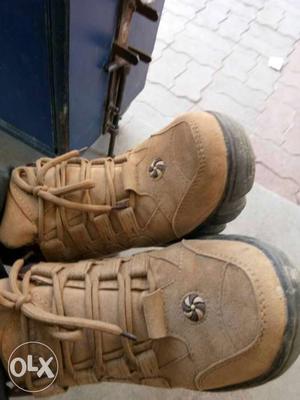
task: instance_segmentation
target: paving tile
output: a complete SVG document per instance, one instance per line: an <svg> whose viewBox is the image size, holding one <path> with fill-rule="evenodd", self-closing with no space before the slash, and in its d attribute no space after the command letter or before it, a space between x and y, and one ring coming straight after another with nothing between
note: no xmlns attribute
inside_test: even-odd
<svg viewBox="0 0 300 400"><path fill-rule="evenodd" d="M242 37L242 38L240 43L244 46L248 48L252 49L258 52L262 55L266 57L271 57L273 56L286 58L292 50L292 46L288 46L278 47L263 40L262 37L256 37L252 35L251 35L248 30Z"/></svg>
<svg viewBox="0 0 300 400"><path fill-rule="evenodd" d="M200 12L202 13L198 13L195 19L194 18L194 22L202 27L206 27L213 30L216 30L221 22L225 20L228 16L229 12L229 8L226 6L222 4L217 4L214 2L210 3L209 2L205 9Z"/></svg>
<svg viewBox="0 0 300 400"><path fill-rule="evenodd" d="M245 81L248 76L248 72L256 65L257 61L258 53L252 50L247 49L239 45L237 45L233 50L231 54L224 60L222 69L221 70L225 75L233 77L241 81Z"/></svg>
<svg viewBox="0 0 300 400"><path fill-rule="evenodd" d="M256 134L262 138L269 139L279 145L283 143L285 139L285 135L287 131L293 124L294 118L296 113L294 109L288 105L280 102L278 102L276 98L270 97L266 103L266 107L264 111L260 114L257 120L257 127Z"/></svg>
<svg viewBox="0 0 300 400"><path fill-rule="evenodd" d="M238 80L231 77L226 76L219 71L215 76L211 88L213 90L217 93L224 94L230 97L238 103L244 106L252 108L259 112L263 110L265 106L266 94L259 90L254 90L242 83Z"/></svg>
<svg viewBox="0 0 300 400"><path fill-rule="evenodd" d="M194 104L186 99L178 98L172 93L167 89L160 85L147 82L145 89L142 92L137 98L138 101L145 103L149 105L160 113L164 116L169 117L174 117L178 114L188 111Z"/></svg>
<svg viewBox="0 0 300 400"><path fill-rule="evenodd" d="M198 12L204 8L209 0L181 0L183 4L184 3L187 4L191 6Z"/></svg>
<svg viewBox="0 0 300 400"><path fill-rule="evenodd" d="M289 13L284 16L284 17L280 22L278 26L278 31L283 34L291 36L296 39L300 39L300 32L299 15L297 15Z"/></svg>
<svg viewBox="0 0 300 400"><path fill-rule="evenodd" d="M175 84L171 90L176 96L181 97L186 97L190 100L195 102L200 100L203 89L211 82L214 73L214 69L210 67L200 65L194 61L193 61L188 64L186 71L177 78L176 77Z"/></svg>
<svg viewBox="0 0 300 400"><path fill-rule="evenodd" d="M249 87L263 91L269 95L273 92L275 83L280 76L280 72L276 71L272 69L268 66L268 61L265 57L261 57L256 65L250 72L246 83Z"/></svg>
<svg viewBox="0 0 300 400"><path fill-rule="evenodd" d="M179 53L169 47L163 51L163 56L159 59L151 64L149 69L148 80L154 83L158 83L168 88L169 88L175 83L175 78L186 70L187 64L190 59L188 56L182 53Z"/></svg>
<svg viewBox="0 0 300 400"><path fill-rule="evenodd" d="M243 17L249 21L249 22L255 19L255 18L257 14L257 8L253 6L250 4L250 0L247 2L243 2L239 0L217 0L220 2L225 5L229 7L231 11L238 15Z"/></svg>
<svg viewBox="0 0 300 400"><path fill-rule="evenodd" d="M287 152L279 146L273 143L269 140L266 140L255 135L251 137L251 141L254 148L255 153L257 162L262 163L270 169L276 174L282 178L290 179L300 186L300 156L292 156Z"/></svg>
<svg viewBox="0 0 300 400"><path fill-rule="evenodd" d="M248 6L254 7L255 8L259 10L260 9L264 7L266 0L241 0L242 3Z"/></svg>
<svg viewBox="0 0 300 400"><path fill-rule="evenodd" d="M293 124L286 132L285 136L285 140L283 144L283 148L289 152L289 153L300 156L300 114L296 114L294 120L293 119Z"/></svg>
<svg viewBox="0 0 300 400"><path fill-rule="evenodd" d="M276 84L276 90L272 96L273 101L278 103L279 104L283 103L288 105L293 109L296 111L300 112L300 92L298 88L292 86L288 86L279 82L277 83Z"/></svg>
<svg viewBox="0 0 300 400"><path fill-rule="evenodd" d="M276 30L278 26L280 21L283 19L285 11L282 7L276 6L277 5L269 1L263 9L258 12L257 16L257 20L260 24L267 25Z"/></svg>
<svg viewBox="0 0 300 400"><path fill-rule="evenodd" d="M220 25L219 32L222 37L225 37L237 42L240 40L241 36L244 32L248 30L249 26L249 22L248 19L238 15L231 12L228 16Z"/></svg>
<svg viewBox="0 0 300 400"><path fill-rule="evenodd" d="M250 31L247 31L243 36L241 39L240 44L247 48L251 49L258 52L262 55L267 57L274 56L286 56L287 51L280 49L276 49L272 46L265 42L260 38L259 37L255 37L248 32Z"/></svg>
<svg viewBox="0 0 300 400"><path fill-rule="evenodd" d="M158 31L157 36L157 38L168 44L172 43L173 42L176 35L183 30L188 20L184 17L177 15L175 15L167 11L165 11L161 20Z"/></svg>
<svg viewBox="0 0 300 400"><path fill-rule="evenodd" d="M299 9L299 13L300 11L300 5L298 0L287 0L288 4L291 4L289 5L294 6ZM282 1L284 0L280 0Z"/></svg>
<svg viewBox="0 0 300 400"><path fill-rule="evenodd" d="M191 109L195 111L204 110L213 110L225 113L234 118L246 128L248 132L254 131L255 123L258 113L254 110L248 107L243 106L235 101L230 97L224 94L220 94L213 91L211 87L210 87L204 91L201 101L195 106Z"/></svg>
<svg viewBox="0 0 300 400"><path fill-rule="evenodd" d="M256 163L256 170L255 181L260 184L264 186L268 189L277 193L293 202L297 202L296 194L299 189L299 185L294 182L294 181L290 179L286 179L279 176L270 169L261 163Z"/></svg>
<svg viewBox="0 0 300 400"><path fill-rule="evenodd" d="M285 8L286 12L291 13L291 14L296 16L300 16L300 4L298 0L291 1L289 0L276 0L276 3L284 8Z"/></svg>
<svg viewBox="0 0 300 400"><path fill-rule="evenodd" d="M187 25L185 30L185 34L189 37L200 40L205 43L213 49L221 51L226 54L229 54L235 44L234 42L227 38L222 38L218 33L206 28L200 26L192 22Z"/></svg>
<svg viewBox="0 0 300 400"><path fill-rule="evenodd" d="M295 46L294 50L291 54L286 68L287 69L294 72L300 72L300 41L298 41ZM299 24L299 19L298 22ZM300 39L300 34L299 37ZM300 24L299 25L300 27Z"/></svg>
<svg viewBox="0 0 300 400"><path fill-rule="evenodd" d="M155 45L152 55L152 62L153 62L160 58L162 55L163 50L167 47L167 44L161 40L157 39Z"/></svg>
<svg viewBox="0 0 300 400"><path fill-rule="evenodd" d="M280 48L287 47L292 47L294 42L295 41L291 38L286 36L279 33L267 26L264 26L256 22L253 22L250 27L249 32L251 34L255 37L259 37L260 38L264 41L272 45L276 48L276 47Z"/></svg>
<svg viewBox="0 0 300 400"><path fill-rule="evenodd" d="M297 88L299 91L300 89L300 72L296 72L286 69L286 71L282 75L279 81L279 82L289 86Z"/></svg>
<svg viewBox="0 0 300 400"><path fill-rule="evenodd" d="M164 5L164 9L167 10L173 14L185 17L185 18L190 19L194 17L197 11L197 9L191 5L187 3L183 3L182 1L178 0L166 0Z"/></svg>
<svg viewBox="0 0 300 400"><path fill-rule="evenodd" d="M175 42L170 46L175 50L189 55L196 61L200 64L210 66L216 69L220 68L222 64L222 60L225 58L226 54L221 50L216 49L196 37L192 37L188 36L184 33L177 37Z"/></svg>
<svg viewBox="0 0 300 400"><path fill-rule="evenodd" d="M275 56L285 57L291 53L293 49L294 40L287 36L283 35L278 32L273 30L266 26L260 25L254 22L251 25L249 30L243 35L240 43L244 46L251 49L257 51L266 57Z"/></svg>

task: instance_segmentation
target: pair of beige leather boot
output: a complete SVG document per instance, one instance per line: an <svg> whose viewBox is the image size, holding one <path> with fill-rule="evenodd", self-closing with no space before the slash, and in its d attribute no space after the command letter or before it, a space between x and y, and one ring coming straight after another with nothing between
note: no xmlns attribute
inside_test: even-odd
<svg viewBox="0 0 300 400"><path fill-rule="evenodd" d="M43 158L32 165L15 168L12 173L0 227L0 238L4 258L14 261L8 277L0 280L0 355L4 368L9 371L9 357L17 347L28 341L43 342L55 352L58 362L58 374L53 384L43 391L43 395L62 393L70 386L103 381L131 382L169 388L182 387L195 390L245 387L265 382L283 373L299 354L299 277L297 271L282 253L259 241L245 237L216 235L245 207L245 196L252 186L254 178L254 158L251 146L241 126L225 115L208 112L185 114L137 147L117 157L92 160L84 159L75 151L53 159ZM34 392L44 387L47 381L30 372L17 379L18 385ZM109 254L140 246L166 246L162 249L143 252L130 256L104 258ZM25 351L38 357L32 346ZM19 255L25 259L14 260Z"/></svg>

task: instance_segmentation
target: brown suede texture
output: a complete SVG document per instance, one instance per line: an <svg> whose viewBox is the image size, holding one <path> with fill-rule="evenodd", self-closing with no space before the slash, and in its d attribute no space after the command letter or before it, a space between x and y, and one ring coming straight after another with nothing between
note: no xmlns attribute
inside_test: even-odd
<svg viewBox="0 0 300 400"><path fill-rule="evenodd" d="M185 114L179 117L175 121L134 149L113 159L101 159L88 161L78 157L65 158L61 161L46 158L37 161L36 166L27 166L16 168L13 172L5 210L0 226L0 241L9 248L38 244L47 260L60 261L71 261L110 254L130 247L145 246L167 243L182 237L204 222L214 211L221 201L225 191L228 171L227 154L223 133L215 117L208 113L203 112ZM150 175L149 168L158 160L163 163L163 170L157 178ZM87 208L81 209L69 205L76 203ZM91 205L98 208L88 209Z"/></svg>
<svg viewBox="0 0 300 400"><path fill-rule="evenodd" d="M88 383L106 381L130 382L163 387L180 387L197 390L220 388L253 380L267 374L283 345L283 338L287 323L287 300L271 260L254 245L228 239L212 240L186 240L161 250L147 252L126 258L108 258L101 261L84 261L69 264L41 263L33 266L26 275L30 282L28 287L26 282L19 286L21 293L16 292L14 281L18 275L14 265L10 280L0 281L1 317L0 326L1 358L5 368L12 350L26 340L37 340L48 345L55 351L60 363L59 375L49 394L62 391L64 387ZM193 321L184 313L183 302L188 296L196 293L205 305L205 312L198 321ZM118 336L121 331L136 334L137 342ZM105 328L93 325L98 321L105 321ZM58 314L62 321L54 321ZM74 317L78 325L72 326ZM33 388L39 383L32 381Z"/></svg>

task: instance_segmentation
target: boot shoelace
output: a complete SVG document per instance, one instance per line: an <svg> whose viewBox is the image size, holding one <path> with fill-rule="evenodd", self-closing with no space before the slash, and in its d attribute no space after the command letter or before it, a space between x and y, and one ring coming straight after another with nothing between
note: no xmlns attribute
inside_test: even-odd
<svg viewBox="0 0 300 400"><path fill-rule="evenodd" d="M131 277L129 272L122 273L122 264L124 260L120 258L115 261L114 265L110 268L109 276L116 276L118 284L118 317L120 326L96 319L100 316L100 308L98 292L102 273L99 264L96 274L90 274L96 264L92 261L86 262L84 271L86 315L91 318L70 317L64 315L63 289L69 279L74 279L82 277L82 270L80 276L70 269L68 275L59 276L68 267L58 264L42 276L51 279L53 288L53 307L57 313L48 312L38 307L31 301L30 284L34 279L35 272L34 267L25 272L21 284L18 278L24 264L24 260L19 260L14 263L9 275L10 290L0 290L0 304L10 309L18 310L21 314L21 326L24 343L30 341L28 319L46 324L52 327L49 331L50 335L61 342L61 354L58 355L58 359L63 361L64 368L76 379L76 371L72 363L71 343L83 338L83 329L93 330L92 341L93 345L92 351L95 358L93 363L95 374L99 381L105 374L105 363L103 359L103 333L120 336L124 356L130 366L138 370L138 362L133 350L133 341L137 341L137 337L125 330L133 328L132 313ZM145 272L149 286L149 291L155 291L155 283L149 263L145 267ZM30 374L26 374L26 383L28 388L34 388ZM59 368L59 375L63 383L63 368ZM40 272L37 272L37 277L41 276Z"/></svg>
<svg viewBox="0 0 300 400"><path fill-rule="evenodd" d="M43 238L44 230L43 222L44 208L44 201L47 201L57 206L57 210L56 215L58 228L65 219L62 208L67 208L89 213L92 220L94 213L108 213L116 209L123 209L129 206L129 200L123 200L117 203L114 179L115 163L121 163L127 161L127 156L122 156L114 158L101 158L94 160L89 160L80 158L81 151L74 150L52 159L44 158L37 160L36 165L36 175L37 185L31 185L22 178L26 173L26 167L16 167L13 171L11 180L22 190L38 198L38 227L40 242ZM104 165L108 190L106 192L106 205L93 204L90 192L96 185L89 177L91 172L91 166L97 164ZM80 174L81 182L70 184L66 184L66 170L69 162L75 163L81 166ZM77 191L86 191L86 203L82 203L66 200L63 196ZM55 172L56 187L48 187L44 182L46 173L54 166Z"/></svg>

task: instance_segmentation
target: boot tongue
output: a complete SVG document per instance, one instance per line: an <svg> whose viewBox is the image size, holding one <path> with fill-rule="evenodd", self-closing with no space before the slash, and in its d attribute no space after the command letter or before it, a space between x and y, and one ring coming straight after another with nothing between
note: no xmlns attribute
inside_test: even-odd
<svg viewBox="0 0 300 400"><path fill-rule="evenodd" d="M144 162L145 158L147 154L147 147L140 147L139 149L129 154L128 161L123 164L123 172L122 177L123 181L124 189L128 191L129 190L139 193L143 188L140 183L138 177L146 171L147 173L147 168Z"/></svg>
<svg viewBox="0 0 300 400"><path fill-rule="evenodd" d="M143 307L144 313L147 329L148 335L150 339L159 339L167 336L168 331L165 316L164 306L163 293L161 289L159 289L143 297Z"/></svg>
<svg viewBox="0 0 300 400"><path fill-rule="evenodd" d="M114 169L114 183L116 196L116 200L119 201L123 200L128 197L128 193L124 184L124 170L125 164L128 162L124 161L123 163L116 163Z"/></svg>

